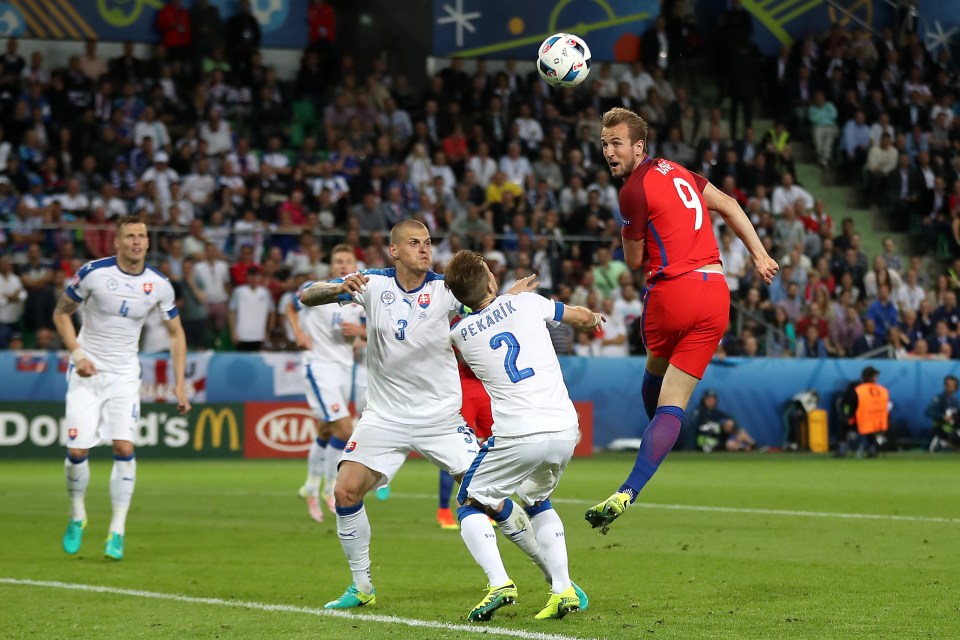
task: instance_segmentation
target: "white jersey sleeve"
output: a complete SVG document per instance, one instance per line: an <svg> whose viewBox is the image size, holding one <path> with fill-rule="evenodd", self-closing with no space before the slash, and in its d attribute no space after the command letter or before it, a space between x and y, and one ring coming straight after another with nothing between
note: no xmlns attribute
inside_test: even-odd
<svg viewBox="0 0 960 640"><path fill-rule="evenodd" d="M564 431L578 424L577 414L569 397L547 326L562 321L564 305L533 293L500 296L484 308L466 315L451 328L449 336L469 366L483 383L491 398L495 435L517 436L538 433Z"/></svg>

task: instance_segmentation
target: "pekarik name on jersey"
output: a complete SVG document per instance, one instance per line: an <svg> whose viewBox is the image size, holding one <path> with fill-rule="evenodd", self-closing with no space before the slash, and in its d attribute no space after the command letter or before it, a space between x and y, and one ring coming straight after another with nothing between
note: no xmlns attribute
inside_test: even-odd
<svg viewBox="0 0 960 640"><path fill-rule="evenodd" d="M493 327L498 323L516 311L511 301L502 302L495 308L487 310L487 314L475 320L471 319L469 323L465 326L460 328L461 336L466 340L470 336L475 336L484 331Z"/></svg>

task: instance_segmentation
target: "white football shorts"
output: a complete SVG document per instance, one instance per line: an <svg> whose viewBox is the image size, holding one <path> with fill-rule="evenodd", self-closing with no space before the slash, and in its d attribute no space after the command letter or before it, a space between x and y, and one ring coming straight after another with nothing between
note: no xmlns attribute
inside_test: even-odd
<svg viewBox="0 0 960 640"><path fill-rule="evenodd" d="M68 448L87 449L97 446L102 441L120 440L133 442L140 413L140 375L120 374L98 371L94 376L83 378L77 372L72 364L67 373L68 386L66 396L66 410L67 444Z"/></svg>
<svg viewBox="0 0 960 640"><path fill-rule="evenodd" d="M339 462L357 462L382 475L376 487L383 486L390 483L412 450L417 452L438 467L456 476L465 472L477 454L480 448L472 432L459 414L441 423L434 425L406 425L387 420L373 413L368 407L359 420Z"/></svg>
<svg viewBox="0 0 960 640"><path fill-rule="evenodd" d="M309 362L304 365L304 371L307 383L306 397L311 409L318 418L326 422L331 422L350 416L349 404L352 382L352 367L343 367L331 365L326 365L315 362Z"/></svg>
<svg viewBox="0 0 960 640"><path fill-rule="evenodd" d="M516 493L525 506L531 506L548 498L554 490L572 456L577 443L578 428L574 427L566 431L554 433L542 433L523 436L494 436L486 441L465 475L457 497L462 505L468 497L487 507L496 508L500 503Z"/></svg>

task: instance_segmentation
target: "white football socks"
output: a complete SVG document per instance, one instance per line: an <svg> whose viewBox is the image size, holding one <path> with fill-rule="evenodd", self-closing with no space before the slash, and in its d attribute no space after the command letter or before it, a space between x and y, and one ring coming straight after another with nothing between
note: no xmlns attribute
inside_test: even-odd
<svg viewBox="0 0 960 640"><path fill-rule="evenodd" d="M568 558L565 543L564 527L556 511L551 508L538 513L530 519L541 551L550 573L545 572L551 583L553 593L557 594L561 593L571 585L568 566Z"/></svg>
<svg viewBox="0 0 960 640"><path fill-rule="evenodd" d="M308 456L308 470L306 482L305 481L306 492L308 496L317 497L320 491L320 484L325 472L325 464L327 456L327 444L325 440L321 445L316 438L311 444Z"/></svg>
<svg viewBox="0 0 960 640"><path fill-rule="evenodd" d="M542 571L547 582L552 582L552 575L539 543L535 529L529 517L519 505L508 500L504 503L512 503L512 510L506 520L498 522L499 527L504 536L518 546Z"/></svg>
<svg viewBox="0 0 960 640"><path fill-rule="evenodd" d="M67 490L70 501L70 520L85 520L86 516L84 496L90 479L90 471L88 458L84 457L82 461L76 463L68 456L65 460L64 466Z"/></svg>
<svg viewBox="0 0 960 640"><path fill-rule="evenodd" d="M475 560L487 575L488 583L491 587L497 587L508 583L509 579L499 552L495 532L486 515L480 511L476 511L467 515L460 520L460 530L461 536Z"/></svg>
<svg viewBox="0 0 960 640"><path fill-rule="evenodd" d="M125 535L125 522L134 491L136 476L136 459L132 456L128 459L118 459L115 455L110 480L110 491L113 510L109 532Z"/></svg>
<svg viewBox="0 0 960 640"><path fill-rule="evenodd" d="M373 587L370 572L370 563L369 551L371 536L371 529L365 508L362 503L356 507L337 508L336 522L338 535L353 576L354 584L359 591L367 594L372 593ZM350 511L346 515L341 515L341 511Z"/></svg>
<svg viewBox="0 0 960 640"><path fill-rule="evenodd" d="M325 474L324 495L333 495L336 482L336 478L338 473L338 466L347 442L334 437L329 440L325 464Z"/></svg>

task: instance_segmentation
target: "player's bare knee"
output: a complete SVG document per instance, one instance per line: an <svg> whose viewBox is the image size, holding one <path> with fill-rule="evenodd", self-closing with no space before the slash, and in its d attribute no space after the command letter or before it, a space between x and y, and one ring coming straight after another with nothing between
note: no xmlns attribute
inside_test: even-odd
<svg viewBox="0 0 960 640"><path fill-rule="evenodd" d="M74 460L82 460L88 456L88 449L67 448L67 453L70 458Z"/></svg>
<svg viewBox="0 0 960 640"><path fill-rule="evenodd" d="M115 440L113 443L113 454L116 456L129 457L134 454L134 447L133 442L121 440Z"/></svg>
<svg viewBox="0 0 960 640"><path fill-rule="evenodd" d="M363 496L358 486L352 486L342 485L338 482L334 490L334 494L335 502L338 507L347 507L356 505L360 503Z"/></svg>

